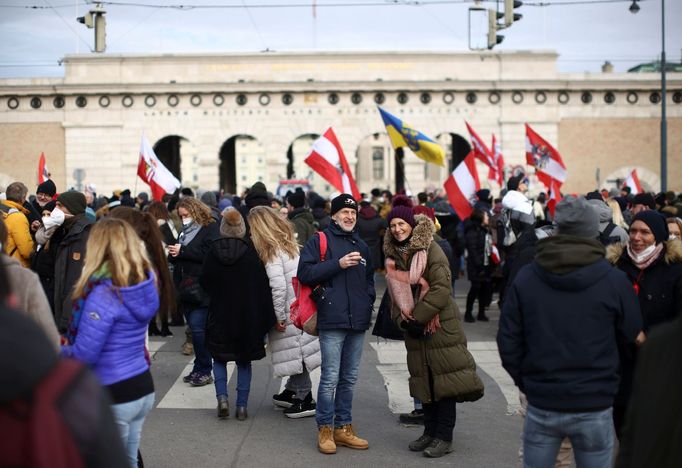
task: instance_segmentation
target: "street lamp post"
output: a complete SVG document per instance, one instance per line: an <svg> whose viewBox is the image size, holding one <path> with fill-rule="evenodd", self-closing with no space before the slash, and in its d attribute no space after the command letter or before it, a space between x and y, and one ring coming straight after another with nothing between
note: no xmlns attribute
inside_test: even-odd
<svg viewBox="0 0 682 468"><path fill-rule="evenodd" d="M661 142L660 151L661 191L665 192L667 189L667 118L666 114L667 108L666 60L665 51L665 0L661 0L662 13L661 14L661 36L662 40L661 63L661 99L662 97L661 108L660 138ZM634 0L629 9L631 13L636 14L640 8L637 2L639 0Z"/></svg>

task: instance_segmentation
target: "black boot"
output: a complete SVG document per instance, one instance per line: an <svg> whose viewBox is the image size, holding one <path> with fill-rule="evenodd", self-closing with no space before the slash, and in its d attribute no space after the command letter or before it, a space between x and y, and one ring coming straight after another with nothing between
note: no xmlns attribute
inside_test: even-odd
<svg viewBox="0 0 682 468"><path fill-rule="evenodd" d="M489 320L490 319L486 316L485 311L482 311L478 313L477 317L476 317L478 321L484 322L488 322Z"/></svg>
<svg viewBox="0 0 682 468"><path fill-rule="evenodd" d="M151 336L161 336L161 331L159 330L157 325L155 321L154 320L149 323L148 332L150 337Z"/></svg>
<svg viewBox="0 0 682 468"><path fill-rule="evenodd" d="M473 323L476 321L474 317L473 316L471 311L466 311L464 317L464 321L469 323Z"/></svg>
<svg viewBox="0 0 682 468"><path fill-rule="evenodd" d="M172 331L169 328L168 324L166 323L165 322L162 326L161 331L161 336L164 337L172 337L173 335Z"/></svg>

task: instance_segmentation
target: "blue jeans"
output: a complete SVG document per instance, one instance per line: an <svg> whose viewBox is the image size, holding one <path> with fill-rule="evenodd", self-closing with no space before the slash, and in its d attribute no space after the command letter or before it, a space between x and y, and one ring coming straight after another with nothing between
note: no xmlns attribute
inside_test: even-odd
<svg viewBox="0 0 682 468"><path fill-rule="evenodd" d="M208 312L208 308L198 308L186 312L185 316L192 333L192 340L195 356L194 364L192 372L197 372L205 375L210 374L212 366L212 359L210 354L205 345L205 335L206 321Z"/></svg>
<svg viewBox="0 0 682 468"><path fill-rule="evenodd" d="M565 437L569 439L573 447L577 468L599 468L612 466L614 439L615 434L612 417L612 408L600 411L568 413L544 410L528 405L528 409L524 429L524 468L533 468L554 467L561 442Z"/></svg>
<svg viewBox="0 0 682 468"><path fill-rule="evenodd" d="M321 374L318 390L316 414L317 426L330 425L338 427L352 423L352 407L353 389L357 379L364 341L364 332L341 329L335 330L319 330L319 338L321 353Z"/></svg>
<svg viewBox="0 0 682 468"><path fill-rule="evenodd" d="M141 398L130 402L115 404L111 406L115 421L118 427L127 455L129 459L131 468L137 468L137 455L140 443L142 429L145 418L152 408L155 400L155 393L151 393Z"/></svg>
<svg viewBox="0 0 682 468"><path fill-rule="evenodd" d="M236 406L241 407L246 407L248 402L252 373L251 361L247 362L236 362L237 374L237 395ZM224 362L213 361L213 365L214 383L216 392L216 396L228 396L227 385L227 364Z"/></svg>

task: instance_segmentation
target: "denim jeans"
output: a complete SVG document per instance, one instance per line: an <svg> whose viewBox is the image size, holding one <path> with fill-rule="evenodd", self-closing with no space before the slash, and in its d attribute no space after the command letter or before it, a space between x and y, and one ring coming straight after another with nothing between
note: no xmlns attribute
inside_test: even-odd
<svg viewBox="0 0 682 468"><path fill-rule="evenodd" d="M599 468L612 466L614 439L614 430L612 418L612 408L600 411L568 413L544 410L528 405L524 429L524 468L534 468L553 467L556 461L558 451L564 437L568 438L572 443L577 468Z"/></svg>
<svg viewBox="0 0 682 468"><path fill-rule="evenodd" d="M197 308L186 312L186 318L192 333L192 340L195 356L194 364L192 372L197 372L205 375L210 374L212 366L212 361L211 356L205 345L205 335L206 321L208 312L208 308Z"/></svg>
<svg viewBox="0 0 682 468"><path fill-rule="evenodd" d="M318 391L316 415L317 426L330 425L340 427L351 423L353 389L357 379L364 341L364 332L341 329L334 330L319 330L319 338L321 353L321 373Z"/></svg>
<svg viewBox="0 0 682 468"><path fill-rule="evenodd" d="M140 443L142 429L145 418L152 408L155 400L155 393L151 393L141 398L130 402L115 404L111 406L115 421L118 427L127 455L129 459L131 468L137 468L137 455Z"/></svg>
<svg viewBox="0 0 682 468"><path fill-rule="evenodd" d="M241 407L247 407L252 375L252 370L251 361L245 362L236 362L237 374L237 395L236 406ZM214 383L217 396L223 395L228 396L227 385L227 364L224 362L213 361L213 365Z"/></svg>
<svg viewBox="0 0 682 468"><path fill-rule="evenodd" d="M311 392L312 386L310 375L304 362L303 367L303 372L299 374L290 376L287 380L285 387L286 390L293 391L295 394L295 398L302 400Z"/></svg>

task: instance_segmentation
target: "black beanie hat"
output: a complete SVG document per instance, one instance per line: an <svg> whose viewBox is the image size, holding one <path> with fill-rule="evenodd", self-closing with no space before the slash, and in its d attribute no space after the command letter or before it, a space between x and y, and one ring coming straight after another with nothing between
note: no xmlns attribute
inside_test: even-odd
<svg viewBox="0 0 682 468"><path fill-rule="evenodd" d="M639 193L634 196L632 201L632 205L642 204L646 206L653 211L656 207L654 197L649 193Z"/></svg>
<svg viewBox="0 0 682 468"><path fill-rule="evenodd" d="M304 192L300 191L295 191L287 197L287 201L292 207L296 209L301 208L305 205L305 196Z"/></svg>
<svg viewBox="0 0 682 468"><path fill-rule="evenodd" d="M344 193L334 198L331 202L331 207L330 214L333 215L337 212L344 208L348 208L358 211L358 205L355 199L349 194Z"/></svg>
<svg viewBox="0 0 682 468"><path fill-rule="evenodd" d="M631 225L636 221L642 221L647 225L652 232L655 238L656 244L668 240L669 236L669 230L664 216L656 211L650 210L647 210L640 212L633 217Z"/></svg>
<svg viewBox="0 0 682 468"><path fill-rule="evenodd" d="M56 194L57 188L56 190L56 186L52 180L48 179L46 181L38 185L36 192L36 194L39 193L43 193L52 197Z"/></svg>
<svg viewBox="0 0 682 468"><path fill-rule="evenodd" d="M597 200L604 201L603 197L602 196L599 192L595 190L596 191L588 192L585 196L585 198L588 200Z"/></svg>
<svg viewBox="0 0 682 468"><path fill-rule="evenodd" d="M86 208L86 199L83 193L75 191L62 192L56 200L62 204L71 214L75 216L84 213Z"/></svg>

